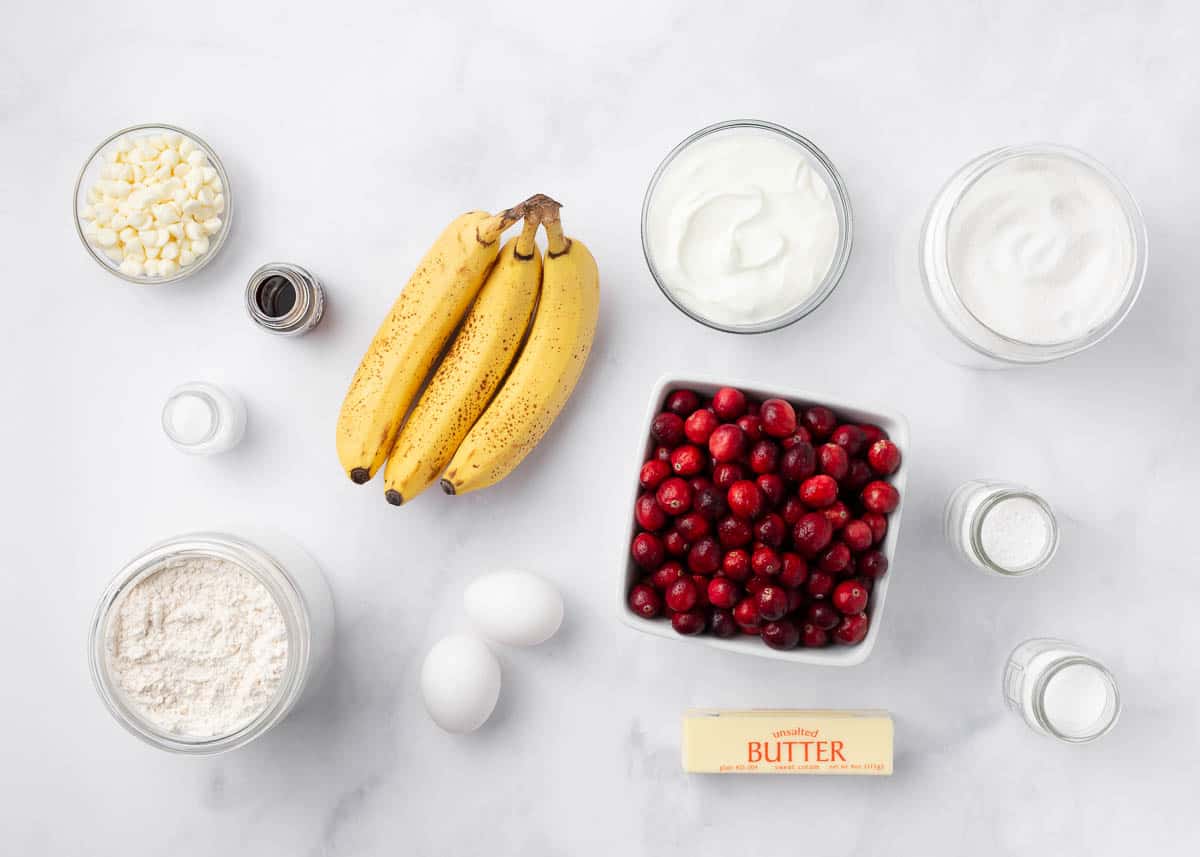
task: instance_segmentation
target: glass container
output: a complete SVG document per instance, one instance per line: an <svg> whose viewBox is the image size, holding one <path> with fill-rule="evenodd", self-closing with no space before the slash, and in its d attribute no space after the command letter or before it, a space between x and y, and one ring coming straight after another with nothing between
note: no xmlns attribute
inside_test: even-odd
<svg viewBox="0 0 1200 857"><path fill-rule="evenodd" d="M1121 700L1115 679L1104 665L1075 646L1065 641L1045 638L1026 640L1012 652L1004 670L1003 693L1007 705L1036 732L1069 743L1085 743L1101 737L1112 729L1121 714Z"/></svg>
<svg viewBox="0 0 1200 857"><path fill-rule="evenodd" d="M276 335L297 336L308 332L320 322L325 308L324 290L320 282L307 269L288 263L270 263L257 269L248 282L245 295L246 308L251 320L261 328Z"/></svg>
<svg viewBox="0 0 1200 857"><path fill-rule="evenodd" d="M1044 499L1023 486L1005 482L977 480L964 483L949 498L944 511L944 530L947 541L968 562L990 573L1008 577L1027 575L1046 567L1058 549L1059 530L1053 509Z"/></svg>
<svg viewBox="0 0 1200 857"><path fill-rule="evenodd" d="M161 422L165 435L178 450L191 454L202 455L218 454L230 450L240 442L244 434L247 419L245 406L240 397L231 391L206 382L190 382L173 389L162 408Z"/></svg>

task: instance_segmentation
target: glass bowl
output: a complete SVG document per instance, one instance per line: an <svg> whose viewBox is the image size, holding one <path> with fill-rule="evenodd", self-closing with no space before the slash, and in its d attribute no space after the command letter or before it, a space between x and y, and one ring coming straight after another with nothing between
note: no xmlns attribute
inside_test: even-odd
<svg viewBox="0 0 1200 857"><path fill-rule="evenodd" d="M233 198L228 176L221 161L212 148L197 135L180 127L158 123L150 123L131 126L115 132L99 144L88 157L78 175L75 185L73 199L73 218L78 236L90 256L109 273L131 283L142 285L160 285L180 281L195 274L211 262L219 253L231 228L233 212ZM178 133L189 139L203 152L221 180L225 202L224 210L220 215L223 222L220 230L210 238L210 249L190 266L180 268L178 272L170 276L132 276L120 270L119 265L89 243L84 232L84 220L80 214L87 201L87 192L99 177L105 154L116 141L126 135L139 137L165 133Z"/></svg>
<svg viewBox="0 0 1200 857"><path fill-rule="evenodd" d="M783 328L805 317L819 307L835 289L847 266L852 246L853 218L849 196L843 180L827 156L812 142L786 127L760 120L730 120L708 126L693 133L670 151L653 174L644 197L641 218L641 237L644 256L650 272L662 293L674 306L691 319L711 328L725 332L747 334L768 332ZM833 258L823 280L809 297L779 316L757 322L742 324L725 323L705 316L678 299L666 285L656 265L649 245L647 223L651 203L658 183L671 162L691 144L704 137L734 128L749 128L769 131L778 134L803 149L808 155L813 168L827 184L838 216L839 235Z"/></svg>

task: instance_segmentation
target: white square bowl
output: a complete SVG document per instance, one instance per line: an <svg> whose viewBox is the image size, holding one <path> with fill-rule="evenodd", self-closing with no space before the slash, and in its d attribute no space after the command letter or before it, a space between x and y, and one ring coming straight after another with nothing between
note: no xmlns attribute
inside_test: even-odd
<svg viewBox="0 0 1200 857"><path fill-rule="evenodd" d="M639 631L674 640L703 644L726 651L798 663L844 667L860 664L870 655L879 633L888 590L896 572L894 556L905 499L906 482L911 460L909 427L906 419L898 413L871 409L827 395L789 388L767 388L737 379L716 379L709 377L667 375L660 378L653 388L638 440L637 454L629 480L630 493L626 495L629 525L622 543L624 573L620 577L618 608L622 622ZM736 387L754 399L782 398L801 408L814 405L823 405L832 409L840 419L856 423L873 423L883 428L902 450L901 466L890 479L900 493L900 503L888 517L888 530L881 548L888 560L888 572L874 585L869 609L870 623L867 635L857 646L843 646L835 643L822 649L797 648L790 650L772 649L755 636L744 635L723 639L706 634L690 637L676 633L669 622L662 618L647 620L634 613L628 606L628 592L642 575L630 556L630 545L637 531L633 508L641 491L637 472L653 451L650 428L654 416L662 410L668 393L677 389L689 389L708 397L724 386Z"/></svg>

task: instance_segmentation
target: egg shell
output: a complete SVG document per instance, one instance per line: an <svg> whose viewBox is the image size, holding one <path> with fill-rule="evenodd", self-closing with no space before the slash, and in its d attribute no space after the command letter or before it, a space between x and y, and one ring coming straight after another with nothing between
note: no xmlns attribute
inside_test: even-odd
<svg viewBox="0 0 1200 857"><path fill-rule="evenodd" d="M439 640L428 652L423 662L420 679L423 698L427 711L436 724L449 733L465 733L474 731L486 722L495 708L501 687L501 670L499 662L484 642L475 637L464 635L452 635Z"/></svg>
<svg viewBox="0 0 1200 857"><path fill-rule="evenodd" d="M493 572L478 578L469 585L464 594L465 611L476 629L484 636L499 643L516 646L530 646L540 644L553 636L561 625L564 610L562 597L555 587L543 578L531 572L513 570Z"/></svg>

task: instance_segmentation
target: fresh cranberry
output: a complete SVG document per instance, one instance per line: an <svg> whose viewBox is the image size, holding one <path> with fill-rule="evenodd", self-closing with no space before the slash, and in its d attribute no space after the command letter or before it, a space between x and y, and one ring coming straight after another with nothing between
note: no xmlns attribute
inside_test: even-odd
<svg viewBox="0 0 1200 857"><path fill-rule="evenodd" d="M733 609L733 616L738 625L743 629L750 628L758 628L761 623L756 596L748 596L740 601Z"/></svg>
<svg viewBox="0 0 1200 857"><path fill-rule="evenodd" d="M770 622L780 619L787 613L788 599L786 590L782 587L774 585L768 585L761 588L756 596L759 615L764 620Z"/></svg>
<svg viewBox="0 0 1200 857"><path fill-rule="evenodd" d="M875 477L868 464L863 459L852 459L846 477L841 481L842 487L850 496L854 496Z"/></svg>
<svg viewBox="0 0 1200 857"><path fill-rule="evenodd" d="M704 631L706 624L706 617L704 611L696 609L685 612L678 612L671 616L672 627L678 634L689 636L699 635Z"/></svg>
<svg viewBox="0 0 1200 857"><path fill-rule="evenodd" d="M671 469L668 463L652 459L642 465L639 475L639 485L645 490L653 490L666 479L670 476Z"/></svg>
<svg viewBox="0 0 1200 857"><path fill-rule="evenodd" d="M672 448L667 446L658 446L655 450L653 457L654 460L660 461L669 465Z"/></svg>
<svg viewBox="0 0 1200 857"><path fill-rule="evenodd" d="M782 569L778 577L778 582L785 587L798 588L806 581L808 574L808 566L805 560L797 554L792 552L786 552L781 555Z"/></svg>
<svg viewBox="0 0 1200 857"><path fill-rule="evenodd" d="M690 509L692 501L692 492L689 484L682 477L672 477L663 482L656 491L656 499L660 507L667 513L674 516L684 514Z"/></svg>
<svg viewBox="0 0 1200 857"><path fill-rule="evenodd" d="M707 588L711 578L698 574L693 574L692 579L697 588L697 606L705 608L712 606L707 593Z"/></svg>
<svg viewBox="0 0 1200 857"><path fill-rule="evenodd" d="M888 439L889 436L886 431L879 426L874 424L862 424L858 427L862 430L867 445L869 446L882 439Z"/></svg>
<svg viewBox="0 0 1200 857"><path fill-rule="evenodd" d="M836 481L828 475L821 474L809 478L801 483L798 494L804 504L814 509L829 506L837 499L838 486Z"/></svg>
<svg viewBox="0 0 1200 857"><path fill-rule="evenodd" d="M715 465L713 469L713 483L718 488L726 491L736 482L745 478L745 469L737 462L722 462Z"/></svg>
<svg viewBox="0 0 1200 857"><path fill-rule="evenodd" d="M883 439L877 441L869 447L867 457L868 463L874 472L880 475L888 475L893 473L899 468L901 459L899 448L891 440Z"/></svg>
<svg viewBox="0 0 1200 857"><path fill-rule="evenodd" d="M827 475L836 480L841 480L847 474L849 467L849 458L843 448L831 443L827 443L817 448L816 452L818 465L820 472Z"/></svg>
<svg viewBox="0 0 1200 857"><path fill-rule="evenodd" d="M866 550L873 542L873 534L869 525L861 520L853 520L846 524L842 531L841 538L852 552L860 552Z"/></svg>
<svg viewBox="0 0 1200 857"><path fill-rule="evenodd" d="M850 520L850 513L848 508L844 502L837 500L832 504L820 510L830 522L835 531L841 529Z"/></svg>
<svg viewBox="0 0 1200 857"><path fill-rule="evenodd" d="M739 390L729 387L723 387L713 395L712 407L717 416L726 421L732 421L746 413L747 407L746 395Z"/></svg>
<svg viewBox="0 0 1200 857"><path fill-rule="evenodd" d="M662 534L663 545L667 554L679 557L686 554L689 546L687 540L673 526Z"/></svg>
<svg viewBox="0 0 1200 857"><path fill-rule="evenodd" d="M664 592L677 580L684 576L685 573L682 565L677 561L673 560L669 560L653 573L651 577L651 582L656 589Z"/></svg>
<svg viewBox="0 0 1200 857"><path fill-rule="evenodd" d="M720 463L733 462L741 458L745 452L746 446L746 438L744 432L735 425L721 425L716 428L709 437L708 444L709 451L715 461Z"/></svg>
<svg viewBox="0 0 1200 857"><path fill-rule="evenodd" d="M643 569L650 570L658 568L664 560L664 548L660 539L651 533L639 533L634 539L631 546L631 553L635 563Z"/></svg>
<svg viewBox="0 0 1200 857"><path fill-rule="evenodd" d="M653 618L660 614L663 605L661 595L649 585L639 584L634 586L629 595L628 604L635 613L644 618Z"/></svg>
<svg viewBox="0 0 1200 857"><path fill-rule="evenodd" d="M844 572L851 563L851 551L843 542L839 541L830 545L819 557L817 563L819 569L832 574L838 574Z"/></svg>
<svg viewBox="0 0 1200 857"><path fill-rule="evenodd" d="M689 543L693 543L709 534L711 527L708 520L697 512L692 512L677 518L675 527L679 532Z"/></svg>
<svg viewBox="0 0 1200 857"><path fill-rule="evenodd" d="M779 574L782 569L782 561L777 553L771 548L764 545L757 548L753 552L751 558L751 566L755 575L765 577L773 577Z"/></svg>
<svg viewBox="0 0 1200 857"><path fill-rule="evenodd" d="M685 435L690 442L700 445L707 445L712 432L720 425L719 419L710 410L702 409L694 412L686 419L684 427Z"/></svg>
<svg viewBox="0 0 1200 857"><path fill-rule="evenodd" d="M733 515L744 520L751 520L757 517L762 511L764 500L763 496L756 483L749 480L742 480L733 484L730 488L727 495L727 503Z"/></svg>
<svg viewBox="0 0 1200 857"><path fill-rule="evenodd" d="M708 457L702 453L699 448L691 444L685 444L678 447L672 452L671 461L671 466L674 473L680 476L689 477L697 474L704 470Z"/></svg>
<svg viewBox="0 0 1200 857"><path fill-rule="evenodd" d="M727 510L725 498L725 492L712 485L709 485L694 491L693 504L695 511L707 519L714 521L721 517Z"/></svg>
<svg viewBox="0 0 1200 857"><path fill-rule="evenodd" d="M887 514L895 510L900 500L900 495L896 488L889 483L881 481L875 481L870 483L863 488L861 497L864 507L869 511L883 514Z"/></svg>
<svg viewBox="0 0 1200 857"><path fill-rule="evenodd" d="M759 416L750 414L744 414L734 422L745 434L749 442L753 443L762 439L763 435L761 418Z"/></svg>
<svg viewBox="0 0 1200 857"><path fill-rule="evenodd" d="M747 580L744 585L748 594L753 595L757 595L760 590L773 582L771 578L763 576L756 575Z"/></svg>
<svg viewBox="0 0 1200 857"><path fill-rule="evenodd" d="M777 473L765 473L758 476L755 481L768 503L774 508L784 501L786 494L786 486L782 477Z"/></svg>
<svg viewBox="0 0 1200 857"><path fill-rule="evenodd" d="M804 647L809 648L820 648L825 647L828 643L828 632L809 623L805 623L801 629L801 640Z"/></svg>
<svg viewBox="0 0 1200 857"><path fill-rule="evenodd" d="M721 561L721 552L716 540L710 537L704 537L691 546L687 556L687 564L689 569L696 574L712 574L719 568Z"/></svg>
<svg viewBox="0 0 1200 857"><path fill-rule="evenodd" d="M722 560L721 570L723 574L731 580L737 582L743 582L750 578L752 574L751 560L749 552L739 547L726 552Z"/></svg>
<svg viewBox="0 0 1200 857"><path fill-rule="evenodd" d="M826 601L812 601L806 609L805 620L815 626L826 631L831 630L839 624L841 617L835 609Z"/></svg>
<svg viewBox="0 0 1200 857"><path fill-rule="evenodd" d="M861 520L871 528L874 543L879 544L887 534L888 524L886 516L875 512L866 512L861 516Z"/></svg>
<svg viewBox="0 0 1200 857"><path fill-rule="evenodd" d="M658 443L673 448L684 440L684 421L677 413L663 412L654 417L651 427L651 435Z"/></svg>
<svg viewBox="0 0 1200 857"><path fill-rule="evenodd" d="M847 580L837 585L832 594L830 600L834 607L844 614L851 614L860 613L866 608L869 596L867 590L856 580Z"/></svg>
<svg viewBox="0 0 1200 857"><path fill-rule="evenodd" d="M807 442L802 441L787 449L780 458L779 471L784 478L796 482L800 482L812 476L816 471L816 457L812 445Z"/></svg>
<svg viewBox="0 0 1200 857"><path fill-rule="evenodd" d="M793 434L787 437L783 438L780 442L783 449L787 450L800 443L809 443L811 446L812 436L808 429L802 426L798 426Z"/></svg>
<svg viewBox="0 0 1200 857"><path fill-rule="evenodd" d="M753 539L753 534L750 525L745 521L731 515L719 520L717 530L718 538L722 546L726 548L733 548L742 547L750 543Z"/></svg>
<svg viewBox="0 0 1200 857"><path fill-rule="evenodd" d="M866 614L859 613L845 616L833 632L833 638L838 643L846 645L853 645L862 641L866 636L869 626L869 620Z"/></svg>
<svg viewBox="0 0 1200 857"><path fill-rule="evenodd" d="M763 641L770 647L774 649L785 650L793 649L799 644L801 635L798 627L793 622L783 619L769 623L763 627L761 634Z"/></svg>
<svg viewBox="0 0 1200 857"><path fill-rule="evenodd" d="M774 443L768 440L761 440L752 447L749 454L748 462L752 471L757 474L773 473L777 468L779 461L779 447Z"/></svg>
<svg viewBox="0 0 1200 857"><path fill-rule="evenodd" d="M768 435L778 438L788 437L795 432L797 425L797 420L795 411L791 404L784 400L776 398L764 400L760 412L763 429Z"/></svg>
<svg viewBox="0 0 1200 857"><path fill-rule="evenodd" d="M693 498L700 491L705 488L710 488L714 487L712 481L706 476L701 474L692 476L689 480L689 485L693 493Z"/></svg>
<svg viewBox="0 0 1200 857"><path fill-rule="evenodd" d="M700 399L698 394L690 390L678 390L671 393L666 400L665 409L682 417L687 417L700 407Z"/></svg>
<svg viewBox="0 0 1200 857"><path fill-rule="evenodd" d="M720 638L728 638L738 634L738 626L734 619L732 611L727 609L713 608L709 613L709 629L713 636Z"/></svg>
<svg viewBox="0 0 1200 857"><path fill-rule="evenodd" d="M804 515L808 513L808 509L802 504L798 497L790 497L785 502L781 512L784 521L789 525L794 525Z"/></svg>
<svg viewBox="0 0 1200 857"><path fill-rule="evenodd" d="M637 500L635 506L635 517L638 524L642 529L650 531L657 531L665 525L667 520L667 515L658 504L653 494L642 494Z"/></svg>
<svg viewBox="0 0 1200 857"><path fill-rule="evenodd" d="M825 598L832 590L834 586L834 579L832 575L826 572L818 570L814 570L810 574L806 584L806 592L813 598Z"/></svg>
<svg viewBox="0 0 1200 857"><path fill-rule="evenodd" d="M829 544L833 536L833 527L825 516L819 512L811 512L801 517L793 527L793 539L797 552L809 559L814 557Z"/></svg>
<svg viewBox="0 0 1200 857"><path fill-rule="evenodd" d="M707 597L712 606L723 608L732 608L741 599L741 590L734 581L722 577L716 577L709 581L707 589Z"/></svg>
<svg viewBox="0 0 1200 857"><path fill-rule="evenodd" d="M695 582L689 577L682 577L670 585L666 591L665 600L667 607L676 612L685 612L692 609L697 603L699 594Z"/></svg>
<svg viewBox="0 0 1200 857"><path fill-rule="evenodd" d="M861 555L857 562L857 571L868 579L875 580L885 575L888 571L889 561L882 551L872 550Z"/></svg>
<svg viewBox="0 0 1200 857"><path fill-rule="evenodd" d="M813 406L805 410L802 415L802 424L815 438L823 440L833 432L837 424L836 416L829 408L822 406Z"/></svg>
<svg viewBox="0 0 1200 857"><path fill-rule="evenodd" d="M755 523L753 530L756 539L771 548L778 548L783 542L787 535L787 527L784 521L778 514L768 513Z"/></svg>
<svg viewBox="0 0 1200 857"><path fill-rule="evenodd" d="M866 446L866 435L858 425L844 424L836 428L830 436L830 441L835 444L844 448L850 458L859 455Z"/></svg>

